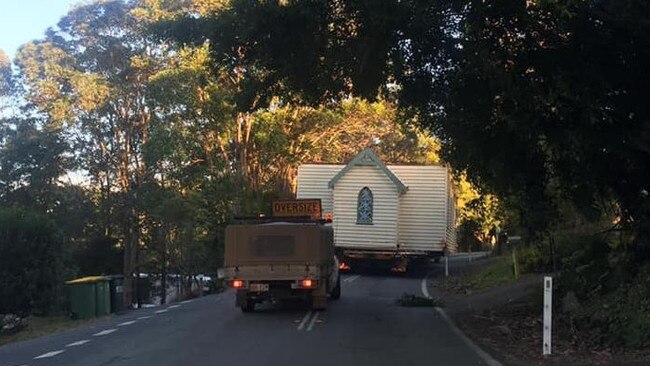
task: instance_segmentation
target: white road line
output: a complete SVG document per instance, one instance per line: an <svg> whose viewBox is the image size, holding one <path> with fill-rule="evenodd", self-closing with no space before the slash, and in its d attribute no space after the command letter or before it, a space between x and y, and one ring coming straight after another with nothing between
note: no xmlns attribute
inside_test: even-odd
<svg viewBox="0 0 650 366"><path fill-rule="evenodd" d="M305 325L314 312L315 311L309 311L302 320L298 327L297 328L298 331L302 330L302 329Z"/></svg>
<svg viewBox="0 0 650 366"><path fill-rule="evenodd" d="M477 354L487 365L492 366L501 366L503 365L479 347L464 334L454 323L448 316L444 310L440 307L436 307L435 309L447 323L453 332ZM421 291L425 297L431 299L430 293L429 293L427 285L427 277L423 277L421 284Z"/></svg>
<svg viewBox="0 0 650 366"><path fill-rule="evenodd" d="M471 348L474 352L478 354L481 359L489 366L502 366L502 364L480 348L460 330L448 316L444 310L439 307L435 307L436 310L447 323L453 332Z"/></svg>
<svg viewBox="0 0 650 366"><path fill-rule="evenodd" d="M151 318L154 316L150 315L148 316L142 316L137 318L138 320L142 320Z"/></svg>
<svg viewBox="0 0 650 366"><path fill-rule="evenodd" d="M350 277L349 277L345 279L344 278L344 282L349 282L347 283L354 281L360 277L362 276L358 275L355 275Z"/></svg>
<svg viewBox="0 0 650 366"><path fill-rule="evenodd" d="M164 310L159 310L155 311L155 314L159 314L164 313L169 311L166 309L162 309Z"/></svg>
<svg viewBox="0 0 650 366"><path fill-rule="evenodd" d="M66 351L64 350L58 350L56 351L52 351L38 356L34 357L34 359L38 359L47 358L53 357Z"/></svg>
<svg viewBox="0 0 650 366"><path fill-rule="evenodd" d="M318 318L320 313L319 312L315 312L315 314L312 319L307 328L306 331L311 331Z"/></svg>
<svg viewBox="0 0 650 366"><path fill-rule="evenodd" d="M422 293L426 298L431 299L431 297L428 290L427 283L427 279L428 278L424 277L421 282L421 289Z"/></svg>
<svg viewBox="0 0 650 366"><path fill-rule="evenodd" d="M102 336L110 334L118 330L115 328L111 329L104 330L100 332L93 334L93 336Z"/></svg>
<svg viewBox="0 0 650 366"><path fill-rule="evenodd" d="M172 309L180 307L182 305L172 305L168 307L168 309Z"/></svg>
<svg viewBox="0 0 650 366"><path fill-rule="evenodd" d="M87 343L91 341L89 340L85 339L87 340L82 340L68 344L65 346L68 347L79 346Z"/></svg>
<svg viewBox="0 0 650 366"><path fill-rule="evenodd" d="M186 301L182 301L181 304L186 304L191 302L194 300L184 300Z"/></svg>
<svg viewBox="0 0 650 366"><path fill-rule="evenodd" d="M129 321L118 324L117 326L126 326L131 325L137 322L135 321L137 320L132 320L134 321Z"/></svg>

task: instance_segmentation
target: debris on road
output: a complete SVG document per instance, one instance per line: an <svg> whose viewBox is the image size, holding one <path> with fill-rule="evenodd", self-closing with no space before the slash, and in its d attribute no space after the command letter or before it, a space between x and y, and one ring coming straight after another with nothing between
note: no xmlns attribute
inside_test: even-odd
<svg viewBox="0 0 650 366"><path fill-rule="evenodd" d="M441 307L444 305L441 299L434 298L430 298L418 296L412 294L404 293L401 297L397 299L397 303L402 306L407 307Z"/></svg>

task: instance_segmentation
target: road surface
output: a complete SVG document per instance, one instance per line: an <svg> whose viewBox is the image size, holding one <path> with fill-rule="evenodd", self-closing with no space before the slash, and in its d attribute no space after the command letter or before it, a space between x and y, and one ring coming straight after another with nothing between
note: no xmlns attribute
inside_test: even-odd
<svg viewBox="0 0 650 366"><path fill-rule="evenodd" d="M442 263L407 275L375 274L347 274L343 276L341 300L330 302L328 310L323 312L312 312L302 304L271 305L260 307L253 314L244 314L234 306L234 295L231 291L161 307L132 311L86 327L0 347L0 366L94 366L131 365L135 366L196 365L377 365L482 365L486 364L476 352L454 332L440 314L432 308L407 308L398 306L394 301L405 292L421 296L423 276L433 270L434 276L442 273Z"/></svg>

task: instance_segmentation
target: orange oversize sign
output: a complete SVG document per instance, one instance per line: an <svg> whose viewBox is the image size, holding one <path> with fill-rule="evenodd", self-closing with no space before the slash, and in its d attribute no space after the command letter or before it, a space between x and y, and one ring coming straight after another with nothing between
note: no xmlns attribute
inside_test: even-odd
<svg viewBox="0 0 650 366"><path fill-rule="evenodd" d="M272 204L272 212L274 217L310 217L315 220L318 220L322 219L321 203L321 199L299 199L295 200L290 200L274 201Z"/></svg>

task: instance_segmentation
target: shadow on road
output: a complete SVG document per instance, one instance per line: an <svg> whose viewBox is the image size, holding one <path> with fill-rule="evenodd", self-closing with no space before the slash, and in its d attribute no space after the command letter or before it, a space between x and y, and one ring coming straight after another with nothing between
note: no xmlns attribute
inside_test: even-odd
<svg viewBox="0 0 650 366"><path fill-rule="evenodd" d="M286 300L274 302L268 301L261 303L256 305L255 310L253 314L257 313L262 314L288 314L297 313L304 314L305 311L311 311L310 301L304 300L294 299L296 300Z"/></svg>
<svg viewBox="0 0 650 366"><path fill-rule="evenodd" d="M342 271L342 274L353 275L359 275L371 277L384 277L407 278L423 278L429 272L436 267L431 263L423 263L421 264L417 263L409 265L406 272L397 272L390 269L378 268L368 266L362 267L356 267L350 270Z"/></svg>

